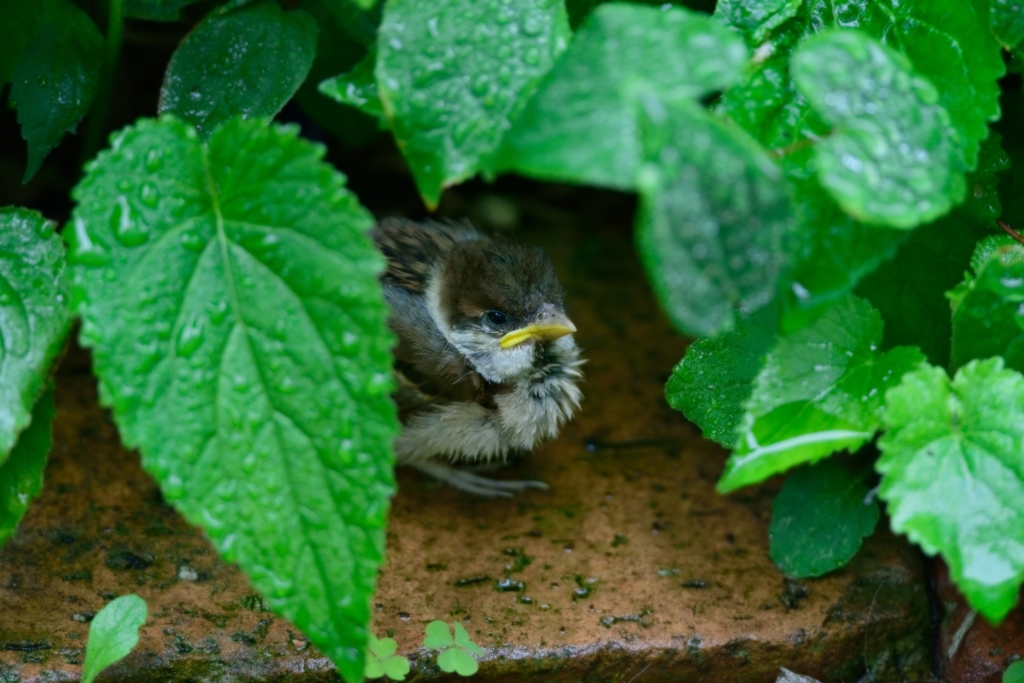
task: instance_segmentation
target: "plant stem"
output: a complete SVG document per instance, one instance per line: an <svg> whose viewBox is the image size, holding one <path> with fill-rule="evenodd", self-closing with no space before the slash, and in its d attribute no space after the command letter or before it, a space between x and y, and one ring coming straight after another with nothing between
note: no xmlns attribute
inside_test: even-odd
<svg viewBox="0 0 1024 683"><path fill-rule="evenodd" d="M1008 234L1014 239L1024 245L1024 237L1018 232L1012 228L1006 223L998 218L996 223Z"/></svg>
<svg viewBox="0 0 1024 683"><path fill-rule="evenodd" d="M82 164L95 156L101 146L109 111L113 78L119 58L123 36L123 0L109 0L108 24L105 42L105 53L98 86L88 120L82 148Z"/></svg>

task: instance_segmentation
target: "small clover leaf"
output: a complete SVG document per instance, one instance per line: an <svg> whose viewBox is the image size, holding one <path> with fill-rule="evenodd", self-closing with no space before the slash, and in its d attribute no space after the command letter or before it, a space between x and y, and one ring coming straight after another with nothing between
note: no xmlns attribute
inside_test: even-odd
<svg viewBox="0 0 1024 683"><path fill-rule="evenodd" d="M424 647L431 649L443 649L454 645L454 641L447 623L440 620L436 620L429 623L426 627L425 632Z"/></svg>
<svg viewBox="0 0 1024 683"><path fill-rule="evenodd" d="M471 676L479 670L479 664L473 655L481 657L485 654L483 649L471 640L469 634L459 622L454 624L455 635L454 640L447 622L436 620L427 625L425 633L424 646L429 649L437 649L442 650L438 656L437 661L438 666L446 673L456 672L461 676Z"/></svg>
<svg viewBox="0 0 1024 683"><path fill-rule="evenodd" d="M387 676L390 680L403 681L410 670L410 664L408 658L395 654L398 645L393 638L378 639L370 633L364 673L366 678L375 679Z"/></svg>

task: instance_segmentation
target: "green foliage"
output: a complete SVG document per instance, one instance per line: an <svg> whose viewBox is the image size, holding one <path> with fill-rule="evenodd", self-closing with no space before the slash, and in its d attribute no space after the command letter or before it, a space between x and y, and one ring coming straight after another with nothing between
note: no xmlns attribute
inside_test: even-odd
<svg viewBox="0 0 1024 683"><path fill-rule="evenodd" d="M788 276L790 283L789 291L784 293L784 327L791 329L799 328L819 315L829 305L841 299L866 277L870 277L886 267L882 265L892 259L900 245L908 240L907 232L881 229L860 222L847 215L816 181L805 179L791 179L791 185L797 216L797 225L793 239L794 264ZM897 278L902 271L896 270Z"/></svg>
<svg viewBox="0 0 1024 683"><path fill-rule="evenodd" d="M882 322L878 313L866 302L851 295L832 306L816 320L801 330L781 335L766 357L765 363L753 384L751 396L744 405L745 413L738 430L738 440L717 488L724 492L758 482L801 463L813 462L843 449L854 451L872 438L880 426L885 392L925 359L916 349L901 347L883 353L879 351L882 334Z"/></svg>
<svg viewBox="0 0 1024 683"><path fill-rule="evenodd" d="M948 112L937 104L938 95L933 85L915 75L909 60L856 31L832 31L805 42L792 58L792 76L798 88L825 121L835 127L831 135L815 145L815 167L821 183L846 212L857 219L898 228L910 228L941 215L964 197L963 154L955 138L947 132L950 122Z"/></svg>
<svg viewBox="0 0 1024 683"><path fill-rule="evenodd" d="M320 92L338 102L349 105L358 109L364 113L381 121L381 125L386 125L386 120L380 99L374 74L376 59L375 51L371 50L348 72L323 81L319 87Z"/></svg>
<svg viewBox="0 0 1024 683"><path fill-rule="evenodd" d="M788 575L799 578L816 577L843 566L856 554L864 537L871 535L878 520L879 510L877 502L869 499L869 491L860 478L854 476L842 465L830 460L797 469L789 475L774 502L771 522L769 527L770 553L773 562Z"/></svg>
<svg viewBox="0 0 1024 683"><path fill-rule="evenodd" d="M52 444L51 422L56 412L52 389L40 396L33 410L31 423L21 434L6 460L0 466L0 547L12 535L32 500L40 493L43 483L43 473Z"/></svg>
<svg viewBox="0 0 1024 683"><path fill-rule="evenodd" d="M744 413L743 405L750 396L753 382L763 367L765 354L770 350L776 333L776 311L769 307L760 310L748 318L739 318L733 328L715 337L704 337L697 340L689 347L685 356L674 369L666 387L666 398L672 407L684 413L703 430L704 436L730 448L736 442L736 429Z"/></svg>
<svg viewBox="0 0 1024 683"><path fill-rule="evenodd" d="M945 365L950 359L951 326L950 307L944 293L962 280L965 267L976 243L994 230L993 222L1001 213L996 186L997 173L1006 169L1010 163L1001 148L999 134L995 134L983 143L978 169L968 176L969 198L948 215L913 232L892 261L884 264L864 279L857 288L858 293L866 297L879 309L886 324L886 345L916 345L923 351L931 363Z"/></svg>
<svg viewBox="0 0 1024 683"><path fill-rule="evenodd" d="M785 259L784 240L792 218L792 206L780 181L781 173L760 149L741 132L704 116L690 104L663 109L653 104L644 137L650 160L640 172L641 207L637 220L637 242L648 273L667 313L680 329L689 334L708 334L729 327L734 306L747 313L766 305L774 297L776 281Z"/></svg>
<svg viewBox="0 0 1024 683"><path fill-rule="evenodd" d="M31 413L47 384L51 367L62 352L71 324L69 287L65 273L65 255L54 224L33 211L4 206L0 211L0 407L0 466L6 460L19 435L32 421Z"/></svg>
<svg viewBox="0 0 1024 683"><path fill-rule="evenodd" d="M952 323L952 368L958 368L972 360L1001 356L1009 368L1024 372L1024 254L1024 247L1006 237L980 243L972 263L977 275L968 275L954 295L956 304Z"/></svg>
<svg viewBox="0 0 1024 683"><path fill-rule="evenodd" d="M427 205L436 206L443 188L490 168L492 156L517 112L565 46L570 33L564 4L547 0L519 0L511 4L497 0L437 0L425 3L418 0L392 0L387 3L378 36L375 73L382 106Z"/></svg>
<svg viewBox="0 0 1024 683"><path fill-rule="evenodd" d="M365 236L371 217L343 187L343 177L321 161L323 150L297 139L296 129L233 120L215 131L205 145L186 123L167 118L142 122L118 134L110 151L102 152L74 193L78 202L69 236L76 310L83 320L81 342L92 348L103 401L112 406L125 443L141 448L144 466L159 480L165 496L192 522L203 526L224 557L240 564L275 611L290 619L331 657L349 681L362 676L366 629L377 568L382 560L385 525L393 481L390 441L396 432L395 410L390 401L390 336L384 332L385 308L376 278L383 261Z"/></svg>
<svg viewBox="0 0 1024 683"><path fill-rule="evenodd" d="M479 667L476 657L482 657L485 653L477 644L472 641L464 627L458 621L454 625L454 639L447 623L436 619L427 625L423 646L428 649L439 650L437 663L443 672L450 673L454 672L462 676L470 676L476 673Z"/></svg>
<svg viewBox="0 0 1024 683"><path fill-rule="evenodd" d="M11 25L11 32L30 31L34 33L17 58L18 63L11 77L12 84L8 104L17 111L23 138L28 142L28 163L24 177L26 182L34 176L52 148L58 144L67 132L73 132L89 108L96 90L102 56L102 37L89 16L69 0L40 0L38 14L30 17L26 11L18 10ZM23 38L15 38L14 43L21 43ZM3 62L14 63L7 58Z"/></svg>
<svg viewBox="0 0 1024 683"><path fill-rule="evenodd" d="M1024 683L1024 662L1020 661L1015 661L1007 667L1002 676L1002 683Z"/></svg>
<svg viewBox="0 0 1024 683"><path fill-rule="evenodd" d="M958 371L952 381L941 368L926 366L904 376L902 383L887 394L884 420L887 431L878 443L883 453L876 466L883 477L878 495L887 502L893 530L906 534L928 554L941 554L971 606L993 621L1001 620L1016 602L1024 570L1024 474L1019 454L1024 450L1024 376L1005 368L1001 358L970 362Z"/></svg>
<svg viewBox="0 0 1024 683"><path fill-rule="evenodd" d="M147 618L148 610L146 602L136 595L130 594L114 599L97 612L90 625L83 668L82 683L91 683L103 670L127 656L139 641L138 631Z"/></svg>
<svg viewBox="0 0 1024 683"><path fill-rule="evenodd" d="M180 45L168 65L161 93L159 112L173 114L193 124L205 140L219 126L232 117L270 117L276 114L295 93L303 82L312 65L316 52L318 29L314 17L302 10L285 12L275 0L260 0L235 9L230 4L212 11ZM247 84L245 88L236 87L239 82Z"/></svg>
<svg viewBox="0 0 1024 683"><path fill-rule="evenodd" d="M803 3L802 0L763 0L759 3L748 0L718 0L715 9L715 15L719 17L727 24L741 31L749 44L756 47L763 43L777 29L795 16Z"/></svg>
<svg viewBox="0 0 1024 683"><path fill-rule="evenodd" d="M665 10L622 3L611 3L597 7L587 18L562 58L558 61L505 138L496 163L500 170L511 170L537 177L630 189L636 187L636 174L644 157L640 129L640 100L654 98L671 105L694 101L736 81L747 55L739 39L706 17L677 7ZM686 116L703 116L696 109L679 109Z"/></svg>
<svg viewBox="0 0 1024 683"><path fill-rule="evenodd" d="M386 676L392 680L403 681L410 670L410 664L408 658L395 654L397 647L397 642L392 638L377 639L375 635L370 632L364 674L367 678L376 679Z"/></svg>

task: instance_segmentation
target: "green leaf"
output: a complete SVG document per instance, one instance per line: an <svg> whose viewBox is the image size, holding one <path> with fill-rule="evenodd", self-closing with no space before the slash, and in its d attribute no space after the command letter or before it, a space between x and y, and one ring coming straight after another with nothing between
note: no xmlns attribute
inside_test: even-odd
<svg viewBox="0 0 1024 683"><path fill-rule="evenodd" d="M906 534L929 555L941 554L950 568L950 573L971 606L993 622L999 622L1015 604L1024 571L1024 471L1020 455L1024 450L1024 376L1004 368L1000 358L983 361L973 361L959 370L952 382L941 368L926 366L906 375L900 385L887 393L884 420L887 431L878 443L883 454L875 466L882 477L879 494L886 503L893 531Z"/></svg>
<svg viewBox="0 0 1024 683"><path fill-rule="evenodd" d="M1024 258L1024 251L1020 247L1020 243L1008 235L1003 234L999 235L989 235L978 242L970 260L971 270L975 273L980 272L990 259L998 257L1006 264L1014 263ZM972 278L967 274L965 281L959 284L957 288L963 288L964 285L969 285ZM959 304L959 300L952 306L954 314ZM947 293L947 298L953 299L951 293Z"/></svg>
<svg viewBox="0 0 1024 683"><path fill-rule="evenodd" d="M769 531L771 560L788 575L799 578L816 577L842 567L850 561L860 548L863 538L871 535L879 518L878 504L872 499L868 502L869 490L860 477L855 477L843 466L831 459L814 465L797 468L787 478L775 500Z"/></svg>
<svg viewBox="0 0 1024 683"><path fill-rule="evenodd" d="M332 17L332 23L346 35L348 39L364 47L372 49L376 41L377 29L382 13L379 6L372 2L368 8L362 0L306 0L302 6L317 17L322 34L325 30L322 12Z"/></svg>
<svg viewBox="0 0 1024 683"><path fill-rule="evenodd" d="M372 218L343 186L344 178L321 160L325 150L297 138L297 127L266 127L264 121L229 121L202 144L189 124L168 118L144 121L117 134L110 151L102 152L73 194L78 202L69 231L75 306L82 320L81 343L92 348L103 402L112 407L126 445L141 448L144 466L159 481L164 495L193 523L202 526L224 558L238 563L277 613L292 621L333 660L347 681L362 677L370 601L383 552L388 503L394 487L391 442L397 431L391 388L391 337L386 328L387 312L376 277L384 263L366 236Z"/></svg>
<svg viewBox="0 0 1024 683"><path fill-rule="evenodd" d="M319 86L320 92L336 101L356 108L365 114L380 119L383 126L387 125L379 95L374 73L376 58L376 50L372 50L349 71L321 82Z"/></svg>
<svg viewBox="0 0 1024 683"><path fill-rule="evenodd" d="M180 10L201 0L124 0L124 12L126 17L145 20L169 22L177 21L180 17Z"/></svg>
<svg viewBox="0 0 1024 683"><path fill-rule="evenodd" d="M55 225L35 211L3 206L0 210L0 407L0 465L4 462L21 433L32 421L31 411L46 387L50 370L61 353L71 326L69 287L65 273L65 255L60 239L55 233Z"/></svg>
<svg viewBox="0 0 1024 683"><path fill-rule="evenodd" d="M425 638L423 642L424 647L428 649L441 649L453 646L454 642L449 625L440 619L429 622L425 629Z"/></svg>
<svg viewBox="0 0 1024 683"><path fill-rule="evenodd" d="M426 636L424 640L424 648L441 650L437 659L438 666L445 672L450 673L455 672L462 676L469 676L474 674L478 671L479 665L473 655L482 656L486 653L475 643L470 638L464 627L456 622L454 626L455 635L453 639L447 623L438 619L429 623L426 628Z"/></svg>
<svg viewBox="0 0 1024 683"><path fill-rule="evenodd" d="M743 32L749 46L756 48L766 40L772 32L796 15L803 4L803 0L719 0L715 7L715 16Z"/></svg>
<svg viewBox="0 0 1024 683"><path fill-rule="evenodd" d="M1002 683L1024 683L1024 662L1020 661L1012 662L1003 673L1002 679Z"/></svg>
<svg viewBox="0 0 1024 683"><path fill-rule="evenodd" d="M82 676L82 683L91 683L103 670L127 656L139 641L138 631L145 622L148 614L147 603L137 595L129 594L113 600L97 612L90 625Z"/></svg>
<svg viewBox="0 0 1024 683"><path fill-rule="evenodd" d="M644 130L645 145L650 151L650 160L640 171L641 208L638 217L638 244L646 269L664 309L679 329L688 334L711 334L730 326L733 306L747 313L766 305L773 297L785 255L782 244L792 221L792 211L780 171L744 133L708 117L694 105L680 104L657 115Z"/></svg>
<svg viewBox="0 0 1024 683"><path fill-rule="evenodd" d="M786 153L793 153L786 148L791 145L809 146L819 138L827 134L829 127L810 107L805 97L795 88L789 70L788 51L765 61L759 68L749 71L741 82L726 90L716 108L769 148L774 148L783 163L798 169L805 175L809 154L802 154L791 160Z"/></svg>
<svg viewBox="0 0 1024 683"><path fill-rule="evenodd" d="M737 80L747 55L741 40L709 17L679 8L662 9L618 3L600 5L587 19L504 140L495 166L540 178L593 184L633 190L643 153L635 101L641 91L670 103L692 102Z"/></svg>
<svg viewBox="0 0 1024 683"><path fill-rule="evenodd" d="M29 42L13 75L9 104L17 110L22 136L28 143L28 162L23 181L27 182L33 177L52 148L56 146L67 132L74 132L79 121L89 109L96 89L103 52L103 41L97 28L87 14L67 0L41 0L42 11L35 34Z"/></svg>
<svg viewBox="0 0 1024 683"><path fill-rule="evenodd" d="M792 57L792 73L795 83L817 111L835 128L832 134L815 145L815 160L819 180L845 211L857 219L897 228L910 228L944 214L965 195L963 152L957 140L949 133L949 114L937 102L938 94L932 85L915 74L906 58L858 31L835 30L807 40Z"/></svg>
<svg viewBox="0 0 1024 683"><path fill-rule="evenodd" d="M370 632L364 674L367 678L376 679L386 676L392 680L403 681L410 670L409 660L405 657L395 655L397 648L397 642L392 638L377 639L375 635Z"/></svg>
<svg viewBox="0 0 1024 683"><path fill-rule="evenodd" d="M788 277L790 282L786 298L789 321L798 324L801 319L810 320L820 313L823 308L841 299L855 288L862 279L896 254L897 248L909 238L907 232L879 229L857 221L846 215L829 195L814 181L790 178L794 205L797 215L797 232L795 240L799 245L794 266Z"/></svg>
<svg viewBox="0 0 1024 683"><path fill-rule="evenodd" d="M462 676L471 676L478 672L479 666L476 660L464 650L460 648L454 647L443 651L438 655L437 662L442 671L449 673L455 672Z"/></svg>
<svg viewBox="0 0 1024 683"><path fill-rule="evenodd" d="M938 89L938 102L949 114L963 149L967 169L975 168L979 144L988 134L987 122L999 118L999 79L1005 71L997 42L988 27L988 0L952 3L944 2L883 3L871 2L848 2L837 5L823 0L808 0L793 19L778 26L770 37L772 44L760 45L754 61L764 61L764 75L756 71L751 75L750 84L764 79L775 80L785 71L791 50L801 39L831 28L860 29L911 59L916 72L930 81ZM773 110L784 112L783 128L796 124L792 140L814 139L804 133L799 117L791 116L806 104L788 88L784 79L779 82L782 87L760 103L754 97L756 89L741 88L740 92L726 94L726 106L731 116L739 103L749 111L741 117L768 122ZM760 0L742 0L743 12L734 26L749 33L760 28L748 20L765 4ZM771 14L765 14L765 27L776 21ZM735 16L734 12L718 12L720 17Z"/></svg>
<svg viewBox="0 0 1024 683"><path fill-rule="evenodd" d="M895 258L864 279L856 291L867 298L881 311L886 327L886 346L909 345L918 346L933 364L945 366L950 360L951 318L949 302L942 294L961 281L977 241L994 230L993 220L1000 215L996 174L1008 167L1008 161L999 144L999 134L995 134L982 145L978 170L968 177L969 192L967 201L936 222L917 228L900 248Z"/></svg>
<svg viewBox="0 0 1024 683"><path fill-rule="evenodd" d="M461 623L456 622L454 625L455 636L454 640L456 645L464 649L468 652L480 656L484 656L484 650L471 640L468 633Z"/></svg>
<svg viewBox="0 0 1024 683"><path fill-rule="evenodd" d="M765 355L772 346L777 327L775 307L764 307L748 318L737 316L735 327L715 337L701 337L691 344L684 357L676 366L664 390L669 404L701 428L705 436L731 449L736 439L736 428L743 415L743 405L752 392L753 382L763 366Z"/></svg>
<svg viewBox="0 0 1024 683"><path fill-rule="evenodd" d="M397 141L411 169L419 189L429 207L436 207L442 189L491 167L490 161L511 121L565 47L570 34L564 3L547 0L519 0L510 4L499 0L389 0L378 35L376 73L379 95Z"/></svg>
<svg viewBox="0 0 1024 683"><path fill-rule="evenodd" d="M902 347L883 353L877 351L882 338L882 322L879 314L865 301L849 295L831 307L806 328L781 336L766 357L765 364L757 378L739 430L739 437L718 487L722 493L756 483L799 464L813 462L843 449L854 451L872 438L880 426L886 389L898 383L903 375L924 361L922 354L915 349Z"/></svg>
<svg viewBox="0 0 1024 683"><path fill-rule="evenodd" d="M316 57L306 79L295 95L294 100L310 118L346 145L357 147L373 141L378 135L383 116L372 117L327 97L317 88L321 82L334 75L352 70L367 54L366 42L372 45L376 35L376 26L370 17L355 7L351 0L306 0L301 7L313 15L319 27ZM372 66L369 77L373 79Z"/></svg>
<svg viewBox="0 0 1024 683"><path fill-rule="evenodd" d="M52 388L37 401L33 411L31 424L24 430L4 463L0 465L0 547L11 537L32 500L40 493L43 482L43 473L52 444L51 422L56 412Z"/></svg>
<svg viewBox="0 0 1024 683"><path fill-rule="evenodd" d="M0 87L11 80L18 64L21 60L26 47L36 31L37 23L42 12L42 3L22 0L0 0L0 15L4 20L0 24Z"/></svg>
<svg viewBox="0 0 1024 683"><path fill-rule="evenodd" d="M956 369L972 360L1002 356L1008 367L1018 371L1024 371L1024 277L1024 247L1017 243L999 239L996 248L991 242L979 244L979 251L988 253L988 258L977 254L973 262L983 261L975 276L966 279L957 297L957 303L952 319L952 346L951 369Z"/></svg>
<svg viewBox="0 0 1024 683"><path fill-rule="evenodd" d="M772 149L786 174L796 214L796 224L788 248L793 264L782 285L783 329L794 329L804 326L825 308L850 292L860 280L894 255L898 246L908 238L905 233L868 226L848 216L820 185L814 175L812 142L828 134L828 127L809 106L790 80L787 57L774 57L740 84L724 93L721 108L732 120Z"/></svg>
<svg viewBox="0 0 1024 683"><path fill-rule="evenodd" d="M968 170L974 169L980 144L989 134L988 122L999 119L1000 112L998 80L1006 73L998 41L989 29L989 0L972 0L957 3L931 2L916 3L902 9L906 13L898 17L900 49L910 58L916 71L934 84L939 93L939 104L949 113L952 125L959 134Z"/></svg>
<svg viewBox="0 0 1024 683"><path fill-rule="evenodd" d="M316 22L310 14L302 10L286 12L273 0L263 0L233 10L230 6L213 10L182 42L170 60L161 91L159 111L176 115L192 123L206 140L218 126L233 117L271 117L278 113L303 83L316 55L318 31Z"/></svg>
<svg viewBox="0 0 1024 683"><path fill-rule="evenodd" d="M1016 0L991 0L990 9L990 18L992 31L1006 49L1011 50L1017 48L1024 39L1024 7Z"/></svg>

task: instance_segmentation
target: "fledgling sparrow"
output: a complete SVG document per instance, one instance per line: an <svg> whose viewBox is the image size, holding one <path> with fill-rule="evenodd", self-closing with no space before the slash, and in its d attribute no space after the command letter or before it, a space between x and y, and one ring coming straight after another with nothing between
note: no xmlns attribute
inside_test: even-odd
<svg viewBox="0 0 1024 683"><path fill-rule="evenodd" d="M576 328L563 311L563 289L545 252L504 238L492 238L467 225L392 219L382 220L370 234L388 262L381 279L391 312L389 326L399 339L395 350L396 400L403 429L395 444L398 463L414 467L463 490L483 496L510 496L529 487L546 488L542 482L493 480L453 466L457 463L481 465L505 460L510 453L530 451L543 440L553 437L578 408L582 395L576 383L582 378L580 352L572 336Z"/></svg>

